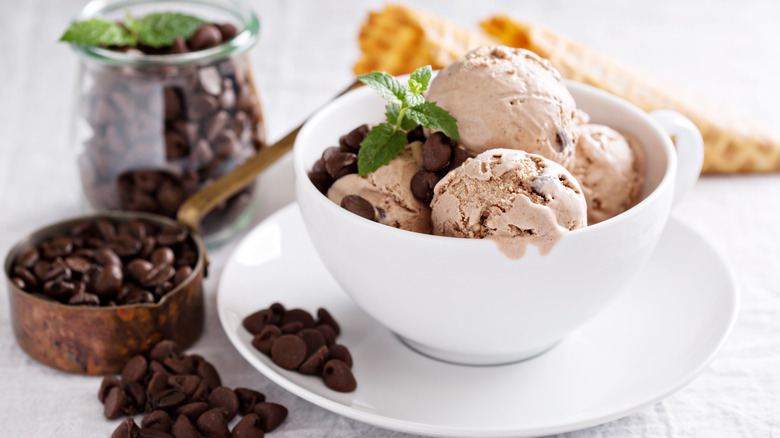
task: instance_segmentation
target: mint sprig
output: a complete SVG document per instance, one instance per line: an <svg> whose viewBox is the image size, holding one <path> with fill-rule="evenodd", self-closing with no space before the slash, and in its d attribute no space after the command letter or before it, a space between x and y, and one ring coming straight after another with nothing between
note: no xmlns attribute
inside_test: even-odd
<svg viewBox="0 0 780 438"><path fill-rule="evenodd" d="M422 93L428 88L432 75L431 66L425 66L414 71L405 86L385 72L374 72L359 76L357 79L378 92L388 103L385 114L387 121L372 128L361 143L361 147L358 156L358 173L364 176L387 164L401 152L406 144L406 131L413 129L418 125L439 130L449 137L456 140L460 139L455 119L445 110L439 107L433 102L426 102Z"/></svg>
<svg viewBox="0 0 780 438"><path fill-rule="evenodd" d="M134 18L131 14L126 14L124 24L95 18L72 23L59 40L72 43L105 46L125 46L136 47L139 43L156 48L171 46L177 36L188 40L197 29L207 23L199 18L181 13L169 12L158 12L149 14L140 18Z"/></svg>

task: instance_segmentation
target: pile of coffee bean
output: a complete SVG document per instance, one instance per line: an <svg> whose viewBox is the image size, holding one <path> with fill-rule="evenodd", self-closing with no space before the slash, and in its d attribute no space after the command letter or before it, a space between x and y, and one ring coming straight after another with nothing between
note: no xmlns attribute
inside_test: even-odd
<svg viewBox="0 0 780 438"><path fill-rule="evenodd" d="M450 171L460 166L471 156L454 141L441 132L435 132L426 138L423 126L419 125L406 133L407 142L411 143L417 141L423 142L422 152L423 168L411 180L411 190L415 198L427 205L432 201L433 189L437 182ZM370 128L365 124L340 137L338 147L333 146L325 149L320 159L315 162L308 176L316 188L325 195L335 180L352 173L357 173L357 155L360 149L360 144L364 139ZM374 220L374 207L365 199L356 195L349 195L342 198L341 207L370 220Z"/></svg>
<svg viewBox="0 0 780 438"><path fill-rule="evenodd" d="M104 405L104 414L109 420L144 413L140 429L132 418L125 419L112 434L112 438L199 438L203 436L214 438L262 438L264 433L274 431L286 418L289 412L284 406L274 403L266 402L263 394L254 390L240 387L233 390L223 386L219 375L214 366L200 356L184 354L175 342L165 340L155 345L147 356L141 355L135 356L127 363L120 376L106 376L103 380L97 396ZM238 413L244 417L230 431L228 424Z"/></svg>
<svg viewBox="0 0 780 438"><path fill-rule="evenodd" d="M135 219L122 222L102 218L95 220L86 220L75 224L65 233L53 235L38 244L22 252L15 258L10 275L13 283L19 288L40 298L73 305L106 306L157 302L167 293L190 276L198 259L198 250L186 227L178 225L170 225L159 228L143 220Z"/></svg>
<svg viewBox="0 0 780 438"><path fill-rule="evenodd" d="M307 311L299 308L287 309L280 303L274 303L268 308L259 310L243 319L243 325L253 336L252 345L259 351L272 359L275 364L289 370L296 370L303 374L321 376L327 387L340 392L350 392L356 389L357 383L351 370L353 364L351 354L345 346L335 343L340 331L340 326L325 308L318 309L316 319Z"/></svg>
<svg viewBox="0 0 780 438"><path fill-rule="evenodd" d="M110 66L87 68L80 112L89 127L84 134L84 151L79 157L80 174L86 197L95 209L118 209L156 213L172 217L185 199L250 158L265 144L262 115L246 55L198 65L165 65ZM178 38L171 47L156 49L142 46L138 48L116 47L112 49L141 54L175 54L212 47L236 35L236 28L231 25L208 24L203 26L188 40ZM224 203L204 219L201 230L205 234L210 234L233 222L249 203L254 186L250 185Z"/></svg>

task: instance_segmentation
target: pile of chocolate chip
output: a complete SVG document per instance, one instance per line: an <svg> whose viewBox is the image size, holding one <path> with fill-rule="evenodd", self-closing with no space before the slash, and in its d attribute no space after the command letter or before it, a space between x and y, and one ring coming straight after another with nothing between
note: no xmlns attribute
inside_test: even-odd
<svg viewBox="0 0 780 438"><path fill-rule="evenodd" d="M410 184L412 193L420 202L429 205L433 197L433 188L440 179L450 171L462 165L470 156L465 150L457 146L456 142L441 132L435 132L426 138L423 126L419 125L406 133L408 144L417 141L422 142L423 169L413 176ZM336 180L348 174L357 173L357 164L360 145L369 131L369 126L365 124L340 137L338 147L333 146L325 149L320 159L315 162L307 176L320 192L327 195L328 190ZM342 199L341 206L354 213L369 219L374 219L374 208L368 201L358 195L347 195Z"/></svg>
<svg viewBox="0 0 780 438"><path fill-rule="evenodd" d="M190 276L198 259L197 247L190 237L188 228L177 225L171 225L158 228L148 222L138 219L115 223L107 218L80 222L70 227L67 233L57 234L22 252L15 259L10 276L15 286L40 298L73 305L106 306L157 302L167 293Z"/></svg>
<svg viewBox="0 0 780 438"><path fill-rule="evenodd" d="M277 428L287 417L288 411L285 407L275 403L266 402L263 393L245 388L230 389L223 386L219 375L213 366L201 356L184 354L174 341L162 341L153 347L148 356L139 355L132 358L122 371L121 377L105 376L98 393L98 398L104 405L104 415L109 419L145 413L140 429L132 418L125 419L112 434L112 438L199 438L203 436L214 438L229 438L233 437L260 438ZM244 416L230 431L227 424L239 413Z"/></svg>
<svg viewBox="0 0 780 438"><path fill-rule="evenodd" d="M246 56L197 65L167 65L163 69L154 65L122 66L84 70L90 80L80 106L81 115L91 128L78 163L86 199L97 209L118 209L149 212L173 217L185 199L250 158L265 144L262 116ZM137 48L115 47L111 49L150 55L175 54L206 49L232 38L238 31L230 24L207 24L198 29L188 41L178 37L171 47L156 49L142 45ZM212 233L233 222L248 206L254 185L250 185L213 210L204 220L200 230L205 234Z"/></svg>
<svg viewBox="0 0 780 438"><path fill-rule="evenodd" d="M275 364L289 370L296 370L303 374L321 376L327 387L340 392L350 392L356 389L357 383L351 370L353 364L351 354L345 346L335 343L340 331L340 326L325 308L318 309L316 321L308 311L296 308L287 310L281 303L274 303L268 308L259 310L243 319L243 325L253 336L252 345L259 351L272 359Z"/></svg>

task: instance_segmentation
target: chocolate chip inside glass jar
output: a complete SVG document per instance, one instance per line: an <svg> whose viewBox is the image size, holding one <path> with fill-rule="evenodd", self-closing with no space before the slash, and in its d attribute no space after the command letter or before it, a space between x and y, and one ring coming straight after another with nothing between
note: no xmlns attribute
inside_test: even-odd
<svg viewBox="0 0 780 438"><path fill-rule="evenodd" d="M90 64L84 69L77 127L81 151L78 157L82 186L88 203L96 210L117 209L148 212L173 217L185 199L244 162L265 145L263 118L248 59L244 54L201 63L179 64L160 62L130 62L126 65ZM187 40L178 37L170 47L156 48L139 46L140 55L175 55L214 47L235 36L238 30L230 24L206 24ZM253 192L253 185L249 185L206 216L201 225L202 235L212 234L233 223L249 205ZM128 48L115 47L124 52Z"/></svg>
<svg viewBox="0 0 780 438"><path fill-rule="evenodd" d="M14 261L10 273L13 283L28 293L41 295L64 304L83 306L118 305L157 302L167 293L186 280L192 272L198 259L197 248L186 227L175 225L160 228L139 219L122 222L115 222L105 219L79 221L62 234L50 236L34 246L21 252Z"/></svg>

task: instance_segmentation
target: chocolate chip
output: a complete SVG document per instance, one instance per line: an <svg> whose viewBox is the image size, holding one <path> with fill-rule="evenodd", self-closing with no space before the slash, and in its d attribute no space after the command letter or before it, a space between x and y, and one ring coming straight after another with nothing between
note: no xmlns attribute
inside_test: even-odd
<svg viewBox="0 0 780 438"><path fill-rule="evenodd" d="M239 413L242 415L246 415L252 411L252 407L257 403L265 401L265 395L259 392L248 388L238 387L234 391L239 401Z"/></svg>
<svg viewBox="0 0 780 438"><path fill-rule="evenodd" d="M275 342L282 333L279 327L274 325L266 325L259 334L255 335L252 341L252 344L256 349L262 353L270 356L272 347Z"/></svg>
<svg viewBox="0 0 780 438"><path fill-rule="evenodd" d="M313 328L315 325L314 319L311 314L307 311L303 309L297 308L286 310L282 318L281 324L284 325L294 322L299 322L302 324L302 328Z"/></svg>
<svg viewBox="0 0 780 438"><path fill-rule="evenodd" d="M559 152L564 152L569 146L569 138L567 133L563 130L558 130L556 133L556 146Z"/></svg>
<svg viewBox="0 0 780 438"><path fill-rule="evenodd" d="M232 429L231 438L264 438L264 432L262 426L262 421L258 415L253 413L251 413L242 418L240 422Z"/></svg>
<svg viewBox="0 0 780 438"><path fill-rule="evenodd" d="M177 374L194 374L196 370L196 366L195 362L191 357L187 356L179 356L181 357L176 357L164 359L163 363L166 367L172 371Z"/></svg>
<svg viewBox="0 0 780 438"><path fill-rule="evenodd" d="M194 51L201 50L215 46L222 42L222 35L220 31L216 26L207 24L207 25L202 26L197 30L195 32L189 40L189 47Z"/></svg>
<svg viewBox="0 0 780 438"><path fill-rule="evenodd" d="M282 334L296 334L303 328L303 324L299 321L295 321L282 325L280 328Z"/></svg>
<svg viewBox="0 0 780 438"><path fill-rule="evenodd" d="M138 438L140 431L138 427L132 418L125 418L117 427L112 434L110 438Z"/></svg>
<svg viewBox="0 0 780 438"><path fill-rule="evenodd" d="M264 327L270 323L273 316L272 310L268 309L262 309L247 316L242 322L245 329L254 335L260 333Z"/></svg>
<svg viewBox="0 0 780 438"><path fill-rule="evenodd" d="M299 373L310 375L316 375L321 376L324 369L324 365L328 356L329 350L327 346L322 346L317 350L307 359L302 363L298 369Z"/></svg>
<svg viewBox="0 0 780 438"><path fill-rule="evenodd" d="M174 341L170 340L164 340L157 343L152 349L149 356L151 360L162 362L166 359L173 358L178 358L182 353L181 349L178 344Z"/></svg>
<svg viewBox="0 0 780 438"><path fill-rule="evenodd" d="M448 172L453 170L461 166L467 159L471 158L470 154L463 149L459 147L454 147L452 153L451 162L447 169Z"/></svg>
<svg viewBox="0 0 780 438"><path fill-rule="evenodd" d="M233 25L229 23L219 24L217 26L220 31L223 41L227 41L235 37L238 33L238 29Z"/></svg>
<svg viewBox="0 0 780 438"><path fill-rule="evenodd" d="M277 325L281 324L282 319L287 310L281 303L276 302L271 304L269 307L274 316L271 321L272 324Z"/></svg>
<svg viewBox="0 0 780 438"><path fill-rule="evenodd" d="M200 376L194 375L173 375L168 378L167 382L169 386L177 388L180 390L188 397L192 396L200 383L202 379Z"/></svg>
<svg viewBox="0 0 780 438"><path fill-rule="evenodd" d="M166 432L155 429L147 428L141 428L138 435L138 438L173 438L172 435Z"/></svg>
<svg viewBox="0 0 780 438"><path fill-rule="evenodd" d="M357 155L353 153L343 152L333 152L325 160L325 165L327 173L335 180L348 174L357 173Z"/></svg>
<svg viewBox="0 0 780 438"><path fill-rule="evenodd" d="M419 170L412 178L410 184L412 193L416 199L428 206L432 200L435 186L438 182L439 178L436 173L424 170Z"/></svg>
<svg viewBox="0 0 780 438"><path fill-rule="evenodd" d="M137 382L123 382L123 388L130 401L136 412L143 411L147 401L146 391L143 385Z"/></svg>
<svg viewBox="0 0 780 438"><path fill-rule="evenodd" d="M171 46L169 50L169 54L178 54L185 53L189 52L189 50L184 39L180 36L177 36Z"/></svg>
<svg viewBox="0 0 780 438"><path fill-rule="evenodd" d="M123 382L139 382L144 379L148 369L147 359L142 355L136 355L129 360L121 372Z"/></svg>
<svg viewBox="0 0 780 438"><path fill-rule="evenodd" d="M185 415L179 415L175 423L172 428L171 432L174 438L200 438L201 436L199 431L193 425L190 418Z"/></svg>
<svg viewBox="0 0 780 438"><path fill-rule="evenodd" d="M308 176L310 180L317 190L324 194L327 194L327 192L332 185L334 180L326 171L313 171L308 172Z"/></svg>
<svg viewBox="0 0 780 438"><path fill-rule="evenodd" d="M175 409L185 403L187 397L182 391L176 388L170 388L152 395L152 404L153 408L157 408L165 410Z"/></svg>
<svg viewBox="0 0 780 438"><path fill-rule="evenodd" d="M159 393L169 388L168 379L173 376L166 372L154 372L147 385L147 393L152 394Z"/></svg>
<svg viewBox="0 0 780 438"><path fill-rule="evenodd" d="M172 423L170 415L166 412L162 410L154 410L142 419L141 428L147 428L159 430L165 432L171 431Z"/></svg>
<svg viewBox="0 0 780 438"><path fill-rule="evenodd" d="M322 334L325 340L327 346L330 346L334 344L336 339L337 335L336 331L334 330L332 326L324 324L319 324L314 328Z"/></svg>
<svg viewBox="0 0 780 438"><path fill-rule="evenodd" d="M355 390L357 386L357 383L350 369L350 366L341 360L331 359L325 364L323 372L323 378L325 385L329 388L339 392L351 392Z"/></svg>
<svg viewBox="0 0 780 438"><path fill-rule="evenodd" d="M417 141L425 142L426 140L423 126L418 124L415 128L407 132L406 136L408 144L412 142Z"/></svg>
<svg viewBox="0 0 780 438"><path fill-rule="evenodd" d="M214 367L208 362L204 360L198 363L197 368L197 374L205 381L208 386L210 390L221 386L221 379L218 373Z"/></svg>
<svg viewBox="0 0 780 438"><path fill-rule="evenodd" d="M339 140L339 149L344 152L349 152L357 154L360 148L360 144L365 138L370 128L366 123L354 129L347 134L340 137Z"/></svg>
<svg viewBox="0 0 780 438"><path fill-rule="evenodd" d="M196 422L196 426L200 433L212 438L229 438L230 434L224 412L223 408L214 408L205 412L199 416Z"/></svg>
<svg viewBox="0 0 780 438"><path fill-rule="evenodd" d="M259 416L261 420L263 429L266 433L271 432L280 426L288 416L288 410L283 406L275 403L267 402L262 402L256 404L253 408L253 412Z"/></svg>
<svg viewBox="0 0 780 438"><path fill-rule="evenodd" d="M98 398L101 403L104 403L108 392L115 387L121 387L121 381L115 376L107 376L102 380L100 388L98 392Z"/></svg>
<svg viewBox="0 0 780 438"><path fill-rule="evenodd" d="M346 347L340 344L335 344L329 348L329 359L336 359L341 361L347 364L351 368L353 364L353 360L349 351Z"/></svg>
<svg viewBox="0 0 780 438"><path fill-rule="evenodd" d="M129 400L123 389L119 387L112 387L105 398L104 409L104 416L109 419L114 419L122 416L129 405Z"/></svg>
<svg viewBox="0 0 780 438"><path fill-rule="evenodd" d="M450 138L439 132L435 132L426 140L423 146L423 165L425 169L432 172L436 172L445 168L449 164L452 153L451 142Z"/></svg>
<svg viewBox="0 0 780 438"><path fill-rule="evenodd" d="M175 414L181 416L185 416L194 423L199 416L208 410L210 408L206 402L192 402L186 404L179 407L175 410Z"/></svg>
<svg viewBox="0 0 780 438"><path fill-rule="evenodd" d="M287 369L295 369L302 364L306 357L306 344L300 337L290 334L285 334L280 336L273 344L271 350L271 357L274 362L281 367Z"/></svg>
<svg viewBox="0 0 780 438"><path fill-rule="evenodd" d="M225 415L228 422L239 412L239 400L234 391L226 387L219 386L213 389L207 397L207 402L210 408L220 408L224 409Z"/></svg>
<svg viewBox="0 0 780 438"><path fill-rule="evenodd" d="M192 120L199 121L211 114L219 108L219 102L216 97L210 95L205 93L195 94L190 95L186 106L188 119Z"/></svg>
<svg viewBox="0 0 780 438"><path fill-rule="evenodd" d="M191 397L189 398L188 402L206 402L209 392L209 387L208 383L204 380L202 380Z"/></svg>
<svg viewBox="0 0 780 438"><path fill-rule="evenodd" d="M347 195L342 198L340 205L347 210L366 219L374 221L375 217L375 211L372 204L364 198L357 195Z"/></svg>
<svg viewBox="0 0 780 438"><path fill-rule="evenodd" d="M320 331L313 329L303 329L297 333L306 344L307 357L314 353L322 347L326 345L326 341L324 336Z"/></svg>

